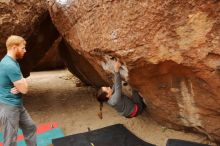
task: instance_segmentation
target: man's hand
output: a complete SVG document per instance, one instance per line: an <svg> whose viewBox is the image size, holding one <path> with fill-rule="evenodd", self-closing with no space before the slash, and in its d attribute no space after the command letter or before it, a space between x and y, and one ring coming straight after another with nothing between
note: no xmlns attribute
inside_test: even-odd
<svg viewBox="0 0 220 146"><path fill-rule="evenodd" d="M14 88L11 88L10 92L13 94L19 94L20 93L16 87L12 87Z"/></svg>
<svg viewBox="0 0 220 146"><path fill-rule="evenodd" d="M21 78L23 79L13 82L14 86L19 92L23 94L27 94L28 90L28 86L27 82L25 78Z"/></svg>
<svg viewBox="0 0 220 146"><path fill-rule="evenodd" d="M114 70L115 72L119 72L121 65L121 63L117 60L114 65Z"/></svg>

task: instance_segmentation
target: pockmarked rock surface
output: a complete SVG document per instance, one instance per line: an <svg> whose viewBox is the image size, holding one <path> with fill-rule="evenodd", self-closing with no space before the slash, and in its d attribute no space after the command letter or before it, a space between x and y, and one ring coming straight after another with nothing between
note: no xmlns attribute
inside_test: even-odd
<svg viewBox="0 0 220 146"><path fill-rule="evenodd" d="M51 21L48 11L47 5L45 0L4 0L0 2L0 60L4 56L6 52L6 48L5 43L7 38L11 35L19 35L23 37L27 40L27 46L26 48L27 52L23 60L21 60L21 65L22 71L25 77L29 75L29 74L32 69L45 54L52 45L54 41L58 38L59 34L54 26Z"/></svg>
<svg viewBox="0 0 220 146"><path fill-rule="evenodd" d="M5 43L7 37L13 34L20 35L26 38L30 37L31 35L35 30L36 25L40 23L40 22L43 18L47 10L47 8L44 1L42 0L36 1L38 0L32 1L24 1L6 0L2 0L4 1L0 1L0 29L0 57L2 58L6 51L5 48L6 48Z"/></svg>
<svg viewBox="0 0 220 146"><path fill-rule="evenodd" d="M220 75L216 70L216 66L220 65L220 1L216 0L185 1L173 0L156 0L152 1L146 0L130 0L126 1L122 0L117 1L113 0L79 0L51 0L49 3L50 15L54 24L66 42L72 50L83 56L97 73L101 79L111 85L111 77L113 58L118 57L123 64L121 73L131 86L139 91L145 98L150 116L158 122L166 126L178 129L189 129L206 134L211 139L220 142ZM96 83L96 80L90 79L90 82ZM96 84L96 86L101 86L101 84Z"/></svg>

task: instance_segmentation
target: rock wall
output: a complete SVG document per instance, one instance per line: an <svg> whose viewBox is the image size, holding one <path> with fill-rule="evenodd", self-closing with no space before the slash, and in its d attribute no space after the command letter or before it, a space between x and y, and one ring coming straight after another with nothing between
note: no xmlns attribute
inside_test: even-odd
<svg viewBox="0 0 220 146"><path fill-rule="evenodd" d="M117 0L56 0L58 1L50 0L49 4L52 20L58 30L70 48L85 58L101 79L109 85L111 84L111 77L113 57L119 58L123 63L123 67L121 73L124 79L134 88L139 90L144 97L147 103L150 116L161 124L178 129L189 129L206 134L211 139L220 142L220 76L216 71L216 66L220 64L220 0L202 0L198 1L190 0L186 1L174 0ZM95 79L90 78L90 82L95 83ZM70 70L73 67L69 66Z"/></svg>
<svg viewBox="0 0 220 146"><path fill-rule="evenodd" d="M31 35L35 30L36 25L38 25L42 20L45 15L47 8L46 4L44 0L37 0L31 1L27 0L23 1L11 0L4 0L0 2L0 37L0 55L1 59L4 54L5 54L6 50L5 42L8 36L15 34L20 35L26 38L30 37Z"/></svg>
<svg viewBox="0 0 220 146"><path fill-rule="evenodd" d="M86 58L77 52L68 45L65 40L62 40L60 44L59 45L59 53L65 64L71 73L78 77L79 79L87 85L90 85L94 87L101 86L107 84L99 75L92 65L89 62Z"/></svg>
<svg viewBox="0 0 220 146"><path fill-rule="evenodd" d="M34 66L33 71L38 71L51 70L60 69L64 69L65 67L64 63L59 54L59 51L58 51L60 43L62 38L61 37L57 39L50 48L44 55L42 59Z"/></svg>
<svg viewBox="0 0 220 146"><path fill-rule="evenodd" d="M47 51L52 45L54 41L58 38L59 34L56 29L52 23L50 18L45 0L4 0L0 2L0 60L4 56L6 52L6 48L5 44L6 40L9 36L13 34L23 36L27 41L27 52L23 60L21 60L21 65L23 73L25 77L29 75L29 73L32 69L44 55Z"/></svg>
<svg viewBox="0 0 220 146"><path fill-rule="evenodd" d="M51 47L56 39L59 37L59 34L52 23L50 18L49 16L44 20L42 21L36 29L35 31L27 40L28 43L26 47L27 47L27 52L22 60L20 60L21 68L24 76L27 77L32 70L32 69L45 55Z"/></svg>

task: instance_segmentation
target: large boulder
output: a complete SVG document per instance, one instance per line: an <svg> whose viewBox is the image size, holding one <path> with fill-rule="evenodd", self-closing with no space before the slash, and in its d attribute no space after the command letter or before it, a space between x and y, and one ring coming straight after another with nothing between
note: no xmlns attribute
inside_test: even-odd
<svg viewBox="0 0 220 146"><path fill-rule="evenodd" d="M89 85L95 87L107 84L99 75L97 71L95 69L84 56L80 54L69 46L67 42L64 40L63 39L59 45L59 53L65 64L71 73L78 77L79 79L87 85Z"/></svg>
<svg viewBox="0 0 220 146"><path fill-rule="evenodd" d="M61 57L60 56L59 51L58 51L61 41L62 38L61 37L57 39L53 44L50 49L46 52L41 60L34 66L33 71L43 71L47 70L62 69L65 67L64 63Z"/></svg>
<svg viewBox="0 0 220 146"><path fill-rule="evenodd" d="M29 73L32 69L45 54L52 45L54 41L58 38L59 34L56 29L52 23L50 18L45 0L4 0L0 2L0 59L5 55L6 51L5 40L6 42L7 37L13 34L23 36L27 41L27 52L23 60L21 60L21 66L23 73L25 77L29 75Z"/></svg>
<svg viewBox="0 0 220 146"><path fill-rule="evenodd" d="M115 57L119 58L124 65L121 71L122 75L132 87L140 91L147 103L149 112L151 117L163 125L177 129L191 129L206 134L210 138L220 142L220 76L215 69L220 63L220 0L202 0L198 1L192 0L185 1L175 0L156 0L152 1L146 0L129 0L125 1L121 0L92 0L52 0L49 2L50 8L50 13L53 22L69 47L68 55L71 61L71 51L83 56L91 67L96 72L103 82L97 83L97 79L91 77L89 82L99 86L106 84L111 85L111 80L112 65ZM87 76L93 76L88 69ZM74 65L69 65L70 70ZM74 64L67 60L70 64Z"/></svg>
<svg viewBox="0 0 220 146"><path fill-rule="evenodd" d="M6 52L5 46L5 42L8 36L15 34L20 35L26 38L30 37L31 35L35 30L36 25L38 25L44 18L47 11L47 8L44 0L37 0L33 1L25 0L27 1L9 0L4 0L0 2L0 30L0 58L2 58Z"/></svg>

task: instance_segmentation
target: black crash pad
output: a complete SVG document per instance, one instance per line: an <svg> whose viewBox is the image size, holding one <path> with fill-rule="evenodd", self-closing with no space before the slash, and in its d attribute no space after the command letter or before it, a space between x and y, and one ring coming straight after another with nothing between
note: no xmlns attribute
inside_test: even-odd
<svg viewBox="0 0 220 146"><path fill-rule="evenodd" d="M52 140L53 145L56 146L155 146L155 145L145 142L137 137L128 130L121 124L118 124L114 125L106 127L92 131L87 132L73 135L60 138Z"/></svg>
<svg viewBox="0 0 220 146"><path fill-rule="evenodd" d="M187 141L183 140L173 139L168 139L166 146L208 146L210 145L196 143L194 142Z"/></svg>

